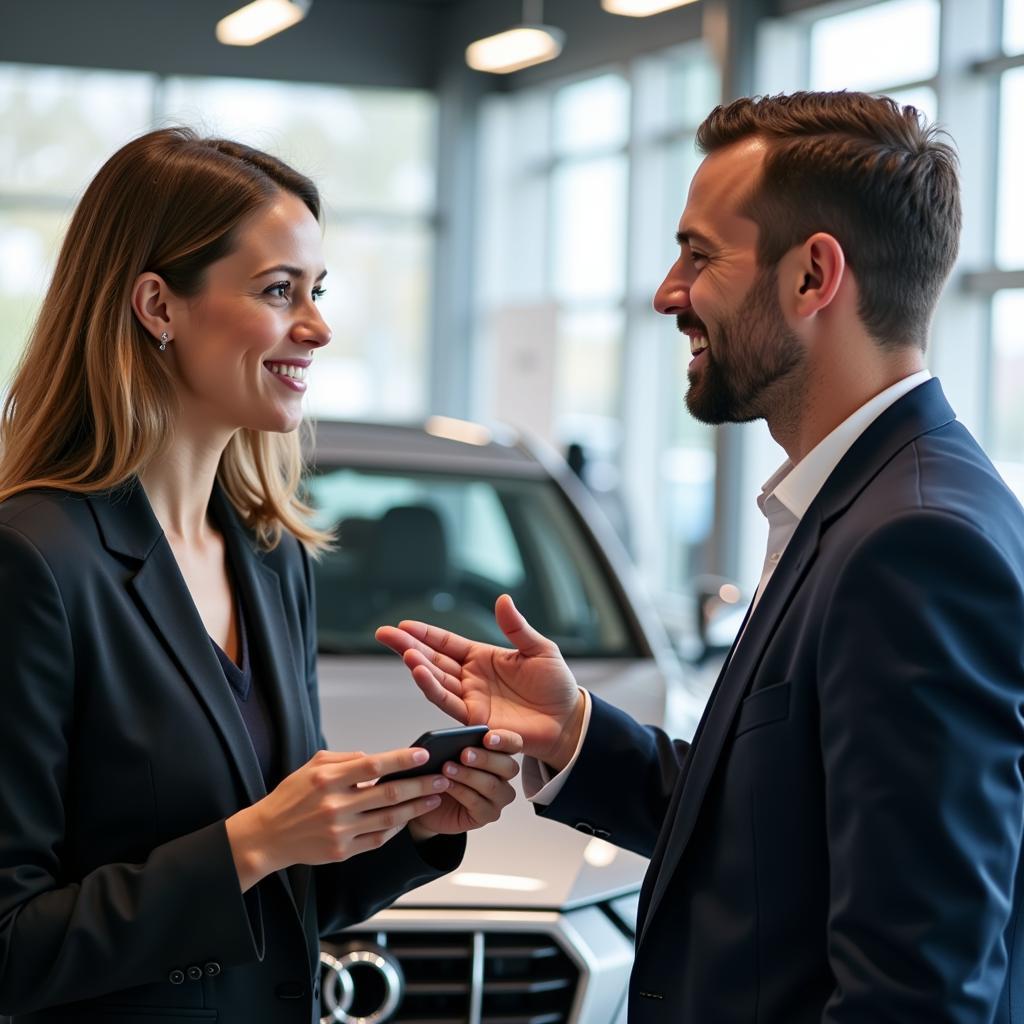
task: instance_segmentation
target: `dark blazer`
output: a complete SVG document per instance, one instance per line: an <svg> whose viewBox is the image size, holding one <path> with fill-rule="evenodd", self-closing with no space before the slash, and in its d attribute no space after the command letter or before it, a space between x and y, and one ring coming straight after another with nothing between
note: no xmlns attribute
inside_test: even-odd
<svg viewBox="0 0 1024 1024"><path fill-rule="evenodd" d="M130 485L112 494L83 497L55 491L26 492L0 504L0 1013L14 1013L16 1022L160 1022L302 1022L319 1019L318 938L374 913L403 892L456 866L464 840L434 840L418 849L404 832L377 852L324 868L292 867L241 895L224 826L224 818L266 795L259 764L220 665L168 544L141 487ZM209 507L222 532L249 626L251 649L277 726L283 774L299 768L322 746L317 699L315 621L310 565L302 547L289 534L273 552L259 552L218 487Z"/></svg>
<svg viewBox="0 0 1024 1024"><path fill-rule="evenodd" d="M802 520L714 690L691 747L638 724L598 699L579 761L547 814L566 822L609 832L612 841L653 858L641 896L636 959L629 992L632 1024L855 1024L1010 1024L1024 1003L1024 938L1018 941L1024 788L1024 513L931 379L899 400L868 428L835 469Z"/></svg>

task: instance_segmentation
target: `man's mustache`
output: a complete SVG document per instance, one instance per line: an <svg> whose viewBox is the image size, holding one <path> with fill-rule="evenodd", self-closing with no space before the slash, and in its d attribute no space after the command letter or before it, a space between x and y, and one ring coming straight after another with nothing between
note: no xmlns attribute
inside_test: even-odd
<svg viewBox="0 0 1024 1024"><path fill-rule="evenodd" d="M676 316L677 327L680 332L691 330L701 331L706 337L708 332L702 321L693 314L685 313Z"/></svg>

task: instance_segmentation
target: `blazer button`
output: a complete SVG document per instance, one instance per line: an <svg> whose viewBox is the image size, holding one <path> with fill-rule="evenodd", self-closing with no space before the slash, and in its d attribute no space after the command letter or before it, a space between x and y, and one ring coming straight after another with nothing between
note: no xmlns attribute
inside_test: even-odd
<svg viewBox="0 0 1024 1024"><path fill-rule="evenodd" d="M221 965L217 962L212 961L205 964L205 972L208 977L217 977L222 971Z"/></svg>
<svg viewBox="0 0 1024 1024"><path fill-rule="evenodd" d="M198 981L202 979L204 973L202 968L197 965L188 966L187 973L188 979L192 981Z"/></svg>
<svg viewBox="0 0 1024 1024"><path fill-rule="evenodd" d="M179 969L173 969L168 976L168 981L174 985L181 985L185 980L185 975L183 971Z"/></svg>
<svg viewBox="0 0 1024 1024"><path fill-rule="evenodd" d="M609 831L601 829L594 829L594 833L595 837L604 840L608 840L612 834Z"/></svg>
<svg viewBox="0 0 1024 1024"><path fill-rule="evenodd" d="M595 833L594 827L585 821L575 823L574 828L579 831L589 835L594 835Z"/></svg>

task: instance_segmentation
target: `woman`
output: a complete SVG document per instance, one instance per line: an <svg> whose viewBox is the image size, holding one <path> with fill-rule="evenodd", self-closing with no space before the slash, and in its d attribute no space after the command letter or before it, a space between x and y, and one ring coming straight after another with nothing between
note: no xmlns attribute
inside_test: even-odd
<svg viewBox="0 0 1024 1024"><path fill-rule="evenodd" d="M510 798L518 736L492 732L474 767L374 786L372 779L419 763L425 752L405 748L373 755L322 751L316 685L313 593L309 556L326 542L295 495L301 469L297 438L306 373L330 333L316 306L324 276L317 190L310 181L270 155L175 128L150 133L126 145L103 166L75 212L37 323L5 403L0 433L0 1009L21 1022L304 1021L318 1017L318 938L374 913L403 892L457 866L467 830L496 818Z"/></svg>

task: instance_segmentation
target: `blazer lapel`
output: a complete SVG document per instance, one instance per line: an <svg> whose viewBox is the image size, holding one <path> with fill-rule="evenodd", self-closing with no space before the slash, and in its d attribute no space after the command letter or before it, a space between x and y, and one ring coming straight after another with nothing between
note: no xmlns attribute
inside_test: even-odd
<svg viewBox="0 0 1024 1024"><path fill-rule="evenodd" d="M276 723L282 778L301 767L318 748L303 712L305 689L290 638L278 574L263 562L219 485L215 485L211 501L211 511L224 536L230 563L246 614L251 647L257 672L256 683L263 688ZM302 918L311 871L304 865L293 865L284 873L298 913Z"/></svg>
<svg viewBox="0 0 1024 1024"><path fill-rule="evenodd" d="M740 704L761 661L765 649L799 585L811 567L824 531L853 501L895 454L922 434L946 425L956 418L934 378L912 390L883 413L862 434L833 471L798 526L755 611L746 619L746 628L734 644L708 704L694 740L689 766L673 810L666 820L671 822L664 843L660 843L652 863L655 873L638 943L642 942L649 923L657 909L690 838L705 795Z"/></svg>
<svg viewBox="0 0 1024 1024"><path fill-rule="evenodd" d="M211 499L211 510L224 535L230 563L246 614L250 640L256 656L254 662L259 674L257 681L263 688L277 725L282 776L289 774L303 765L317 748L313 738L307 730L302 704L305 697L305 687L300 681L299 667L288 631L288 618L285 613L278 574L264 563L240 523L232 506L218 485Z"/></svg>
<svg viewBox="0 0 1024 1024"><path fill-rule="evenodd" d="M691 758L667 839L663 847L664 855L658 867L640 937L641 943L647 926L656 911L692 833L697 816L737 711L776 625L812 560L818 545L820 522L812 507L797 528L757 607L747 620L745 632L735 644L701 722L691 753Z"/></svg>
<svg viewBox="0 0 1024 1024"><path fill-rule="evenodd" d="M174 556L141 486L134 480L116 491L88 497L105 544L112 552L142 563L128 584L145 612L153 629L207 711L238 770L242 786L251 803L267 794L254 750L203 623Z"/></svg>

